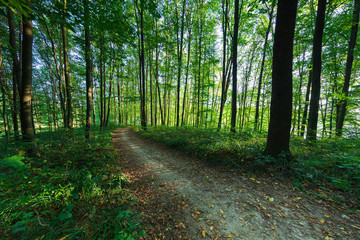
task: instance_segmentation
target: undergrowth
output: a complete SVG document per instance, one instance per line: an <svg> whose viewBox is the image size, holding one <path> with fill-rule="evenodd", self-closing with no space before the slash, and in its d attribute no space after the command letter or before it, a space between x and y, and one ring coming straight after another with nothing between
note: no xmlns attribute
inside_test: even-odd
<svg viewBox="0 0 360 240"><path fill-rule="evenodd" d="M140 134L153 140L184 151L193 156L211 163L220 164L224 164L230 167L240 168L246 170L257 173L269 172L288 177L293 179L294 186L303 190L311 188L324 189L328 190L327 194L321 192L320 197L328 197L344 203L346 199L335 194L332 196L328 196L332 191L339 192L339 191L352 196L352 201L350 205L356 206L360 199L360 148L360 139L326 139L313 142L309 142L300 138L292 138L290 146L293 157L291 162L285 155L276 159L271 157L262 155L266 142L266 136L255 132L232 133L224 132L217 132L216 129L202 129L187 127L179 127L181 128L157 126L158 127L151 127L146 131L138 130Z"/></svg>
<svg viewBox="0 0 360 240"><path fill-rule="evenodd" d="M0 239L135 239L145 234L140 225L138 216L129 210L129 203L133 200L129 193L124 187L128 183L116 162L117 156L112 144L110 131L100 132L94 130L91 141L85 141L83 130L77 129L71 133L63 131L41 133L37 137L38 156L32 158L24 157L24 146L18 143L2 143L0 149Z"/></svg>

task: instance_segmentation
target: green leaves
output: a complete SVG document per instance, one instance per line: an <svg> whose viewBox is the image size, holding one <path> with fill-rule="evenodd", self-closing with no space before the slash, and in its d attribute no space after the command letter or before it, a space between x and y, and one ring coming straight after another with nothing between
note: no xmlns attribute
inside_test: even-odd
<svg viewBox="0 0 360 240"><path fill-rule="evenodd" d="M0 168L12 167L16 169L21 169L25 167L25 163L24 163L21 161L25 158L24 157L16 155L11 157L5 158L0 160Z"/></svg>
<svg viewBox="0 0 360 240"><path fill-rule="evenodd" d="M23 156L16 155L0 160L0 170L1 175L0 182L0 212L1 232L13 239L34 239L38 238L53 239L67 238L72 239L125 239L118 236L130 236L135 239L144 234L141 230L138 216L128 210L129 193L122 187L122 183L125 179L118 165L112 162L117 158L115 151L112 147L110 132L99 133L94 130L92 141L86 141L83 137L83 130L74 129L71 141L63 141L69 137L66 132L58 131L51 140L48 133L38 134L39 157L25 160L30 163L25 165ZM7 157L12 152L8 149L9 153L1 153ZM1 172L6 167L6 172Z"/></svg>

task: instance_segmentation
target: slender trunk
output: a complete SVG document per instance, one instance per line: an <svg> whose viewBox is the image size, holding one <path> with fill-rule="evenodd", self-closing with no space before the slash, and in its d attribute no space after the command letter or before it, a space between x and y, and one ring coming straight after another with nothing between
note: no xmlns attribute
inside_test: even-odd
<svg viewBox="0 0 360 240"><path fill-rule="evenodd" d="M310 105L308 125L307 130L307 139L312 140L316 140L317 130L318 116L320 95L321 75L322 62L321 58L322 50L322 40L325 21L326 4L326 0L318 0L318 6L313 44L312 63L312 73L311 78L312 76L311 82L312 86L311 93Z"/></svg>
<svg viewBox="0 0 360 240"><path fill-rule="evenodd" d="M4 126L6 141L9 141L9 137L8 124L6 110L6 97L5 92L6 80L5 71L3 67L2 60L2 56L0 51L0 68L1 72L0 77L0 88L2 96L2 114Z"/></svg>
<svg viewBox="0 0 360 240"><path fill-rule="evenodd" d="M120 82L120 77L121 79L120 72L120 67L118 68L117 77L117 93L118 107L118 111L119 125L123 123L123 121L121 111L121 99ZM121 80L122 82L122 79Z"/></svg>
<svg viewBox="0 0 360 240"><path fill-rule="evenodd" d="M196 126L199 127L200 123L200 99L201 81L201 70L202 52L202 37L203 23L202 16L203 18L202 7L202 2L201 0L199 5L200 11L200 23L199 42L199 53L198 72L198 77L197 96L197 111Z"/></svg>
<svg viewBox="0 0 360 240"><path fill-rule="evenodd" d="M145 91L146 91L145 86L145 56L144 51L145 53L144 44L144 18L143 20L144 15L144 11L143 0L140 0L140 17L141 33L140 31L141 47L140 63L141 71L140 83L141 87L140 95L141 102L140 100L141 106L141 123L142 129L146 130L147 128L146 115L145 108L146 104L146 100Z"/></svg>
<svg viewBox="0 0 360 240"><path fill-rule="evenodd" d="M115 65L114 63L111 70L111 66L110 67L110 71L111 71L110 76L109 93L108 105L107 106L108 108L106 117L105 126L106 128L108 125L110 113L111 100L112 90L113 81L113 77Z"/></svg>
<svg viewBox="0 0 360 240"><path fill-rule="evenodd" d="M189 37L188 44L188 49L187 62L186 71L185 82L183 98L182 119L181 117L181 123L182 127L184 124L184 116L186 105L186 98L188 82L189 70L190 61L191 45L191 39L192 35L191 32L191 28L189 28L188 33L188 39Z"/></svg>
<svg viewBox="0 0 360 240"><path fill-rule="evenodd" d="M100 130L102 130L104 126L103 127L104 120L103 122L104 116L104 106L103 101L105 101L104 97L103 96L103 81L104 83L103 74L103 67L102 50L102 44L100 44L100 64L99 68L100 72L100 106Z"/></svg>
<svg viewBox="0 0 360 240"><path fill-rule="evenodd" d="M62 18L63 22L61 24L62 33L63 47L64 68L65 81L66 89L66 93L67 113L67 122L66 127L70 129L74 128L73 127L73 121L72 90L71 81L70 77L69 66L68 52L67 45L66 20L65 13L66 15L67 0L64 0L64 4L62 12Z"/></svg>
<svg viewBox="0 0 360 240"><path fill-rule="evenodd" d="M309 105L310 94L311 86L311 82L312 76L311 78L312 72L312 70L310 70L309 75L309 77L307 85L305 100L304 111L302 119L301 128L301 132L300 134L303 138L305 134L305 128L307 120L308 111Z"/></svg>
<svg viewBox="0 0 360 240"><path fill-rule="evenodd" d="M222 20L223 40L223 59L222 78L221 99L220 106L219 119L218 124L217 131L220 131L222 123L223 112L227 94L226 87L227 74L226 70L227 54L227 35L228 15L228 8L229 10L228 4L228 0L222 0L222 7L223 13Z"/></svg>
<svg viewBox="0 0 360 240"><path fill-rule="evenodd" d="M84 12L85 19L84 23L85 35L85 51L86 73L86 128L86 139L90 140L91 136L91 122L92 100L93 90L91 76L91 62L90 49L91 47L90 38L89 15L89 11L88 0L83 0Z"/></svg>
<svg viewBox="0 0 360 240"><path fill-rule="evenodd" d="M176 119L176 126L178 127L180 123L180 85L181 75L182 61L183 47L184 27L184 20L186 5L186 0L183 0L183 6L181 20L180 39L180 44L179 42L177 46L178 54L178 67L177 86L177 100ZM178 28L177 30L177 34L178 36ZM177 36L177 42L179 37Z"/></svg>
<svg viewBox="0 0 360 240"><path fill-rule="evenodd" d="M341 100L339 104L339 114L337 115L336 124L336 134L337 136L341 136L343 131L343 127L347 108L349 91L350 83L352 68L354 57L354 50L356 43L359 22L360 4L360 0L355 0L354 3L354 8L352 26L351 30L350 39L348 43L348 51L346 63L344 80L344 84L342 92L345 98Z"/></svg>
<svg viewBox="0 0 360 240"><path fill-rule="evenodd" d="M267 47L268 43L268 37L271 29L273 16L273 12L275 4L274 5L275 1L273 1L269 15L269 23L266 31L264 43L262 59L261 63L259 79L258 86L256 104L255 115L254 126L254 130L258 130L259 109L261 92L262 84L263 73L265 64L266 54Z"/></svg>
<svg viewBox="0 0 360 240"><path fill-rule="evenodd" d="M239 12L239 0L235 0L235 4L234 23L233 42L232 44L233 50L232 48L233 61L233 65L232 94L231 117L231 126L230 131L234 133L236 132L235 128L236 124L236 120L237 102L237 49L238 41L239 21L239 17L240 19Z"/></svg>
<svg viewBox="0 0 360 240"><path fill-rule="evenodd" d="M155 55L156 53L155 60L155 76L156 86L155 95L157 90L158 95L159 105L160 116L161 120L161 124L164 125L164 117L161 100L161 93L159 83L159 53L158 38L158 34L157 23L155 23L156 39L156 46ZM155 122L156 124L156 119Z"/></svg>
<svg viewBox="0 0 360 240"><path fill-rule="evenodd" d="M18 114L18 105L17 96L20 90L17 86L21 86L20 65L16 50L15 27L14 18L14 14L10 8L7 8L8 23L9 29L9 41L11 49L12 60L12 73L13 79L12 83L13 87L13 108L12 115L13 125L15 137L16 140L19 140L19 130L17 114Z"/></svg>
<svg viewBox="0 0 360 240"><path fill-rule="evenodd" d="M149 52L149 88L150 94L149 92L150 98L150 122L152 127L154 125L153 110L153 90L152 73L152 61L153 57L152 52L153 54L152 50L150 55L150 50Z"/></svg>

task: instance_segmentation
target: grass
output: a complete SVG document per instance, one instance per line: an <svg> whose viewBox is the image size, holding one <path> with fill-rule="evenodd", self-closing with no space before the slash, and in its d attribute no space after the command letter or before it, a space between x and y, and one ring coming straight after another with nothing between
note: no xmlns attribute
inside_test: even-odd
<svg viewBox="0 0 360 240"><path fill-rule="evenodd" d="M83 129L75 129L71 135L67 131L45 132L37 136L38 157L32 158L24 157L24 145L17 143L8 143L4 142L0 144L0 239L135 239L145 234L140 225L138 216L130 211L129 204L133 200L129 192L124 187L128 183L116 162L117 156L112 144L110 130L104 132L94 131L91 141L85 141Z"/></svg>
<svg viewBox="0 0 360 240"><path fill-rule="evenodd" d="M178 128L158 126L150 128L146 131L138 130L140 134L153 140L184 151L191 155L209 163L226 165L233 168L239 168L260 174L266 172L287 177L293 180L294 186L302 190L307 191L311 188L322 189L326 189L328 193L322 193L321 197L327 197L332 200L346 202L345 197L339 197L339 193L343 193L352 198L350 205L356 206L360 200L360 147L360 139L325 139L311 143L300 138L294 137L291 140L290 147L294 158L292 162L287 161L286 157L275 159L261 154L265 147L266 141L266 136L253 132L249 132L233 134L225 132L218 132L214 129L201 129L185 127ZM336 195L331 193L336 191Z"/></svg>

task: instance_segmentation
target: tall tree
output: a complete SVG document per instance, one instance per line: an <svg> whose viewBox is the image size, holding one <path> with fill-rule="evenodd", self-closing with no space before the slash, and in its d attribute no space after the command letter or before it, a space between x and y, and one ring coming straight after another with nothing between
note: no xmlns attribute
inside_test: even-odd
<svg viewBox="0 0 360 240"><path fill-rule="evenodd" d="M358 30L359 22L360 4L360 0L354 0L354 7L352 25L350 39L348 43L348 51L345 70L344 84L342 92L344 96L341 100L338 107L339 109L338 114L336 120L336 135L341 137L347 108L349 91L350 83L352 68L354 57L354 50L356 42Z"/></svg>
<svg viewBox="0 0 360 240"><path fill-rule="evenodd" d="M289 147L292 109L292 75L293 53L293 44L298 0L279 0L278 2L273 52L272 81L272 88L270 114L270 120L266 147L264 153L266 155L277 156L282 153L289 155L291 154Z"/></svg>
<svg viewBox="0 0 360 240"><path fill-rule="evenodd" d="M17 55L17 51L15 35L15 26L14 15L13 11L8 8L7 7L7 12L9 31L9 41L11 49L12 63L12 71L13 79L12 83L13 87L13 108L12 115L13 125L15 137L16 140L19 140L19 130L17 117L18 105L17 96L19 91L18 86L20 85L21 79L21 72L19 60Z"/></svg>
<svg viewBox="0 0 360 240"><path fill-rule="evenodd" d="M22 53L22 76L20 88L20 116L23 142L34 142L34 131L33 127L32 106L32 62L33 28L32 20L27 17L23 15L23 30ZM33 153L35 149L33 145L29 149L29 153ZM30 6L30 1L27 1L28 5Z"/></svg>
<svg viewBox="0 0 360 240"><path fill-rule="evenodd" d="M322 51L322 41L324 28L326 7L326 0L319 0L318 3L317 15L316 19L315 32L313 41L312 64L312 74L310 74L312 87L311 88L311 94L309 115L307 133L307 139L312 140L316 140L317 130L318 117L320 94L321 71L322 65L321 57Z"/></svg>
<svg viewBox="0 0 360 240"><path fill-rule="evenodd" d="M64 74L66 87L66 91L67 121L68 121L66 127L70 129L74 128L73 127L73 116L72 95L72 85L70 77L69 61L68 54L67 39L66 20L66 16L67 0L63 0L62 19L61 28L62 34L63 48L64 68Z"/></svg>
<svg viewBox="0 0 360 240"><path fill-rule="evenodd" d="M238 36L239 26L239 19L240 21L239 14L239 0L235 0L234 21L234 25L233 40L232 44L233 68L232 91L232 96L231 117L231 127L230 131L234 133L235 133L236 118L237 104L237 60L238 62L237 55Z"/></svg>
<svg viewBox="0 0 360 240"><path fill-rule="evenodd" d="M177 24L178 26L180 21L181 21L180 25L180 36L179 35L179 31L178 27L176 28L177 40L177 45L178 63L178 67L177 86L177 99L176 118L176 125L178 128L180 121L180 84L181 76L182 64L183 44L184 32L185 18L186 4L186 0L183 0L181 19L181 20L179 20L177 7L177 5L175 2L176 6L176 12ZM179 36L180 37L180 41L179 38Z"/></svg>
<svg viewBox="0 0 360 240"><path fill-rule="evenodd" d="M89 15L89 9L88 0L83 0L84 12L84 20L85 42L85 51L86 73L86 138L89 139L91 138L91 133L90 135L91 127L92 104L93 90L91 76L91 61L90 52L91 48L90 39Z"/></svg>
<svg viewBox="0 0 360 240"><path fill-rule="evenodd" d="M5 70L3 66L3 61L2 56L0 51L0 89L2 96L2 114L4 126L5 136L7 141L9 141L8 121L7 119L6 108L6 90L5 92L6 81Z"/></svg>
<svg viewBox="0 0 360 240"><path fill-rule="evenodd" d="M227 92L229 85L229 80L227 72L229 64L227 62L231 63L229 62L231 61L227 61L227 43L228 45L227 39L228 19L229 5L228 0L222 0L222 20L223 42L223 53L222 72L222 76L221 95L220 108L219 115L218 126L217 130L219 131L221 128L224 108L227 96Z"/></svg>

